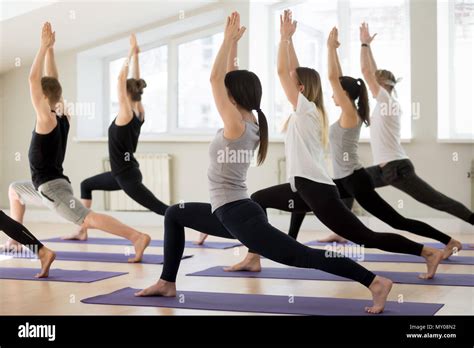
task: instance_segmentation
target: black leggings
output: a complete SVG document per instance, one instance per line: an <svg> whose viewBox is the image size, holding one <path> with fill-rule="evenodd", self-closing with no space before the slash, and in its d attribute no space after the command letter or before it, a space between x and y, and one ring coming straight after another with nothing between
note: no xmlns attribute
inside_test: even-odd
<svg viewBox="0 0 474 348"><path fill-rule="evenodd" d="M377 248L385 251L416 255L421 255L423 245L412 241L400 235L389 233L374 232L367 227L348 209L340 198L338 190L334 185L323 184L299 177L295 177L295 184L297 192L293 192L289 184L284 184L271 187L257 192L252 195L252 199L261 205L264 209L269 208L298 213L304 213L312 211L323 224L336 233L358 244L363 245L368 248ZM251 252L255 252L252 248Z"/></svg>
<svg viewBox="0 0 474 348"><path fill-rule="evenodd" d="M96 190L107 191L112 191L123 190L128 196L141 205L150 210L160 215L164 215L168 206L156 198L152 192L142 183L142 174L138 168L131 168L126 171L115 176L113 176L111 172L107 172L88 178L81 182L81 199L92 200L92 191Z"/></svg>
<svg viewBox="0 0 474 348"><path fill-rule="evenodd" d="M337 186L341 198L355 198L358 203L369 213L396 229L403 230L425 237L437 240L444 244L450 243L451 237L423 222L416 220L406 218L401 215L376 193L373 181L366 169L362 168L345 178L334 180ZM293 234L295 239L305 215L304 213L293 213L290 230ZM353 206L350 204L349 209Z"/></svg>
<svg viewBox="0 0 474 348"><path fill-rule="evenodd" d="M36 253L44 246L25 226L12 219L8 216L2 211L0 211L0 230L4 231L10 238L18 242L31 250Z"/></svg>
<svg viewBox="0 0 474 348"><path fill-rule="evenodd" d="M185 227L191 228L197 231L224 238L237 239L248 247L258 251L263 256L274 261L291 266L318 269L357 281L369 287L375 277L374 274L352 260L336 253L328 253L324 250L314 249L301 244L269 224L265 213L259 205L249 199L245 199L226 204L211 214L211 204L201 203L188 203L172 206L165 212L164 262L161 279L171 282L175 282L185 245Z"/></svg>

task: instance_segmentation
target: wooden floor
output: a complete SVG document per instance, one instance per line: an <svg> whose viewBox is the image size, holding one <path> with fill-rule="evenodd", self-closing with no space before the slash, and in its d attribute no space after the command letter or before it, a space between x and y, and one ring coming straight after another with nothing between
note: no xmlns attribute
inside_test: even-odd
<svg viewBox="0 0 474 348"><path fill-rule="evenodd" d="M52 266L56 268L76 270L126 271L130 274L93 283L83 284L77 283L0 280L0 315L91 315L95 314L112 315L210 315L237 314L232 312L117 306L81 304L80 299L106 293L125 287L143 288L155 282L161 273L162 265L123 264L88 262L56 261ZM317 281L231 278L185 277L186 273L202 270L212 266L232 264L240 260L247 250L243 248L222 250L204 249L188 249L187 253L194 254L193 258L183 260L177 282L178 290L186 290L251 294L266 294L363 299L370 299L369 292L357 282L339 282ZM444 303L445 305L437 315L474 315L474 287L429 286L395 284L388 300L396 301L402 294L404 301ZM51 243L47 245L54 250L69 251L107 252L124 253L124 246L80 245ZM66 224L27 224L41 239L60 236L72 231L74 226ZM372 271L381 270L389 271L422 272L426 269L424 264L394 263L367 263L362 264ZM9 259L0 261L0 267L38 267L39 260ZM440 265L439 272L452 273L473 273L474 266ZM303 231L299 240L304 242L322 237L323 232ZM142 230L151 234L153 239L163 239L162 228L143 228ZM451 234L464 242L474 243L474 235L459 235ZM91 231L89 236L102 237L111 236L97 231ZM150 248L147 253L163 254L162 248ZM187 231L187 239L194 240L198 234L192 231ZM263 260L263 266L279 266L268 260ZM461 255L474 256L474 251L462 251ZM0 237L1 244L6 240L3 233ZM212 237L208 240L224 240ZM373 249L369 253L379 252ZM422 239L411 236L415 240Z"/></svg>

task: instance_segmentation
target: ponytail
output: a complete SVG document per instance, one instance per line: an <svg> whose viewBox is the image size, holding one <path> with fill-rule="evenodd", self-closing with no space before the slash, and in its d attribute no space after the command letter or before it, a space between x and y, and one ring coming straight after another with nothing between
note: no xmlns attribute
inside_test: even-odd
<svg viewBox="0 0 474 348"><path fill-rule="evenodd" d="M260 165L264 162L267 154L268 148L268 125L265 114L263 112L260 108L257 108L256 110L258 114L259 133L260 141L258 155L257 160L257 164Z"/></svg>
<svg viewBox="0 0 474 348"><path fill-rule="evenodd" d="M361 78L357 79L358 83L360 83L360 87L358 99L357 104L357 112L359 116L362 120L365 125L368 126L370 125L370 111L368 93L367 88L365 83Z"/></svg>

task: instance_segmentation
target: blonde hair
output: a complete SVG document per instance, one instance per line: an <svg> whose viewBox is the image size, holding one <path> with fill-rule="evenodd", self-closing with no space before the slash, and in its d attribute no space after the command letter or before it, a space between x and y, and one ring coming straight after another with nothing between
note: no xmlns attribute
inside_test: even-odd
<svg viewBox="0 0 474 348"><path fill-rule="evenodd" d="M329 142L328 130L329 128L328 123L328 119L327 114L325 110L321 83L321 79L319 73L315 70L310 68L304 67L297 67L296 70L296 74L298 78L300 84L304 86L304 89L302 93L308 100L314 103L321 114L322 124L321 137L321 141L324 147L326 148Z"/></svg>
<svg viewBox="0 0 474 348"><path fill-rule="evenodd" d="M393 73L390 71L382 69L378 69L380 70L376 70L375 75L377 81L380 85L391 93L394 89L395 85L399 82L399 79L396 79Z"/></svg>

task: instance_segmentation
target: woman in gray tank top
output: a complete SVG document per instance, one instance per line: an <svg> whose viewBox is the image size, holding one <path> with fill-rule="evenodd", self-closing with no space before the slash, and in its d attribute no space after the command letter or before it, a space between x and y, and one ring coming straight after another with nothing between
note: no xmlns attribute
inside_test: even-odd
<svg viewBox="0 0 474 348"><path fill-rule="evenodd" d="M165 213L165 224L164 265L160 280L155 284L138 292L135 296L176 296L176 278L185 243L184 226L220 237L237 239L250 248L273 261L296 267L318 269L358 281L370 289L374 298L375 306L366 308L368 312L377 313L383 311L387 290L382 284L382 279L355 262L340 255L336 257L326 257L324 250L313 249L302 244L270 225L263 209L256 203L249 199L245 184L247 171L250 164L248 154L253 152L259 145L257 164L263 163L268 145L268 135L266 117L260 109L260 104L262 93L260 81L254 73L244 70L238 71L234 65L237 49L237 42L245 31L245 27L240 27L240 19L238 13L233 13L227 20L223 42L212 69L211 84L216 105L225 127L218 131L209 149L211 163L208 172L211 204L201 203L188 203L171 206ZM252 111L256 109L258 116L258 125Z"/></svg>

